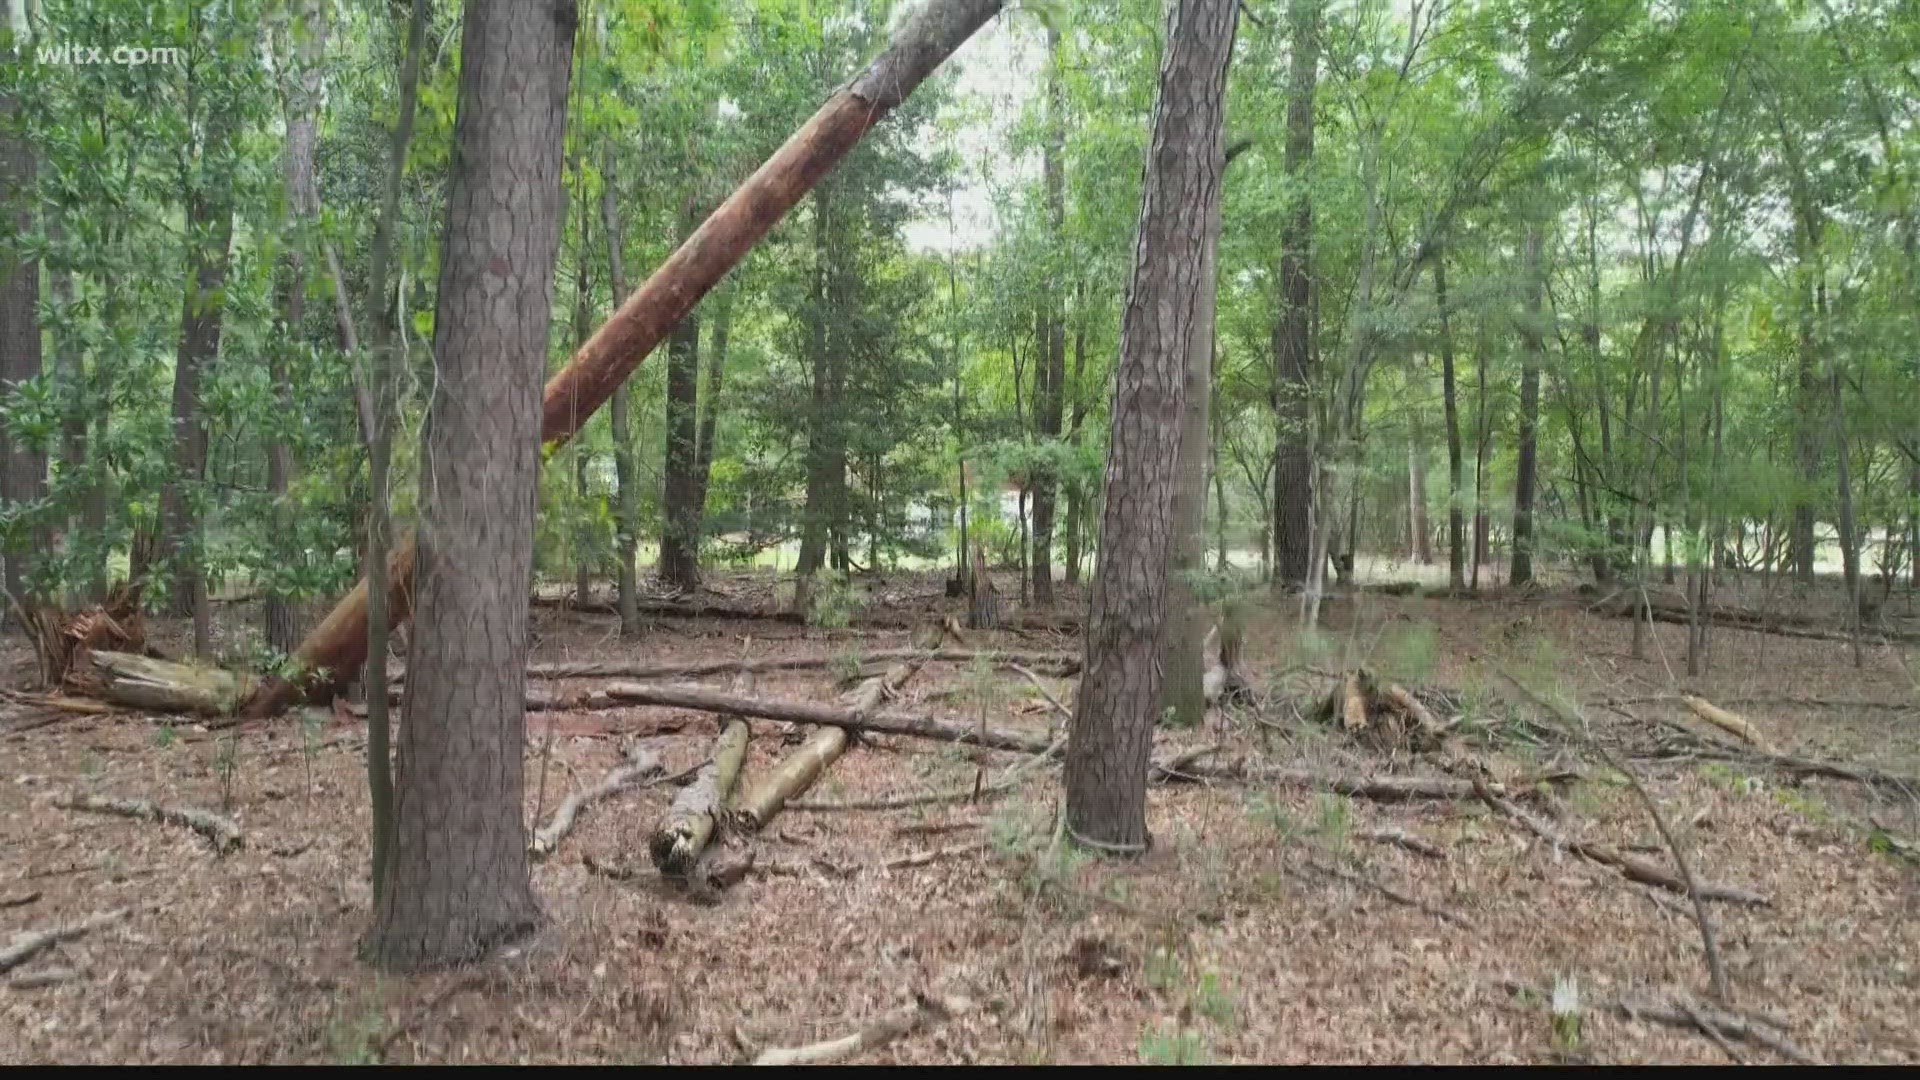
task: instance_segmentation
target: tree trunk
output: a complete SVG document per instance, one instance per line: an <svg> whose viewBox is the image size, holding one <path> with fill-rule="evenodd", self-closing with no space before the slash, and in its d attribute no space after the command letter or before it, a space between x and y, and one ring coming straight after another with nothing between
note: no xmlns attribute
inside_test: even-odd
<svg viewBox="0 0 1920 1080"><path fill-rule="evenodd" d="M302 338L308 275L309 243L307 232L320 209L314 168L322 74L320 64L327 33L325 4L310 1L300 4L294 18L291 79L286 89L287 131L282 159L293 239L288 247L281 283L279 341L268 345L269 377L277 406L286 417L296 414L289 360ZM292 451L283 427L274 424L268 445L268 488L275 501L275 529L282 542L292 534L294 523L287 497L294 470ZM299 643L291 602L276 589L265 600L262 626L268 647L280 654L291 654ZM282 548L285 557L299 559L290 546Z"/></svg>
<svg viewBox="0 0 1920 1080"><path fill-rule="evenodd" d="M1059 289L1050 287L1042 300L1042 353L1036 368L1035 430L1039 439L1050 447L1061 438L1066 368L1064 298ZM1064 248L1064 148L1065 138L1064 95L1060 73L1060 32L1055 26L1047 29L1047 47L1050 60L1047 84L1047 131L1042 150L1047 222L1054 249ZM1033 475L1031 576L1033 604L1046 608L1053 603L1052 560L1056 505L1059 483L1056 470L1049 464L1042 464Z"/></svg>
<svg viewBox="0 0 1920 1080"><path fill-rule="evenodd" d="M813 117L719 207L698 229L615 313L548 383L543 395L541 437L546 444L564 444L622 384L660 341L853 146L1004 5L1002 0L929 0L893 34L888 48L857 77L837 90ZM364 659L369 587L364 580L342 598L302 644L297 657L308 670L352 670ZM393 552L389 563L399 571L389 592L394 619L406 617L416 541L408 539ZM300 686L269 678L244 710L249 717L274 716L291 704Z"/></svg>
<svg viewBox="0 0 1920 1080"><path fill-rule="evenodd" d="M611 394L610 418L617 486L615 508L617 579L617 605L621 638L632 639L641 633L637 602L636 548L639 523L638 479L629 414L630 388L623 384ZM602 168L602 223L607 242L612 296L617 298L626 295L627 287L624 265L624 239L615 192L615 170L610 142Z"/></svg>
<svg viewBox="0 0 1920 1080"><path fill-rule="evenodd" d="M702 418L697 439L694 472L694 490L690 505L696 536L703 535L707 494L709 489L716 432L722 412L722 391L728 352L735 290L726 290L715 298L713 322L707 349L706 381L702 394Z"/></svg>
<svg viewBox="0 0 1920 1080"><path fill-rule="evenodd" d="M1519 426L1517 448L1511 562L1508 585L1519 586L1533 583L1534 509L1537 476L1536 449L1540 371L1543 349L1541 325L1544 278L1544 229L1536 224L1527 229L1525 244L1526 299L1524 317Z"/></svg>
<svg viewBox="0 0 1920 1080"><path fill-rule="evenodd" d="M541 918L529 877L522 799L527 614L540 451L540 388L550 328L554 267L561 227L561 173L575 9L571 1L469 0L465 12L452 170L434 328L437 378L422 439L421 521L417 536L419 625L412 641L398 763L395 833L368 951L381 965L401 969L472 961L531 930Z"/></svg>
<svg viewBox="0 0 1920 1080"><path fill-rule="evenodd" d="M1203 685L1206 663L1202 646L1207 627L1207 610L1197 594L1195 577L1204 571L1206 480L1211 382L1214 355L1215 267L1212 261L1220 230L1217 207L1207 223L1204 257L1210 260L1200 271L1205 290L1194 305L1192 336L1183 376L1183 397L1173 498L1173 551L1170 571L1168 627L1162 639L1161 659L1165 680L1156 716L1176 726L1195 727L1205 715Z"/></svg>
<svg viewBox="0 0 1920 1080"><path fill-rule="evenodd" d="M659 566L659 578L671 588L690 592L698 589L699 516L693 502L697 487L695 478L698 438L698 388L700 369L700 322L697 311L691 311L677 324L668 340L665 418L665 446ZM691 236L698 222L698 204L691 193L683 204L681 222L683 238Z"/></svg>
<svg viewBox="0 0 1920 1080"><path fill-rule="evenodd" d="M1167 423L1183 409L1183 381L1209 295L1224 162L1222 131L1226 78L1239 0L1181 0L1167 11L1164 49L1115 385L1100 548L1091 599L1085 670L1065 755L1066 825L1081 842L1108 852L1141 852L1148 844L1145 795L1155 709L1161 699L1160 640L1168 630L1168 564L1174 544L1173 498L1181 438L1179 425Z"/></svg>
<svg viewBox="0 0 1920 1080"><path fill-rule="evenodd" d="M1083 289L1076 289L1076 300L1073 373L1067 389L1073 400L1068 441L1076 450L1079 446L1086 409L1086 393L1083 382L1086 356L1086 333L1084 312L1080 310ZM1087 496L1081 484L1070 484L1067 491L1066 542L1064 579L1068 585L1078 585L1080 581Z"/></svg>
<svg viewBox="0 0 1920 1080"><path fill-rule="evenodd" d="M1426 450L1423 433L1416 419L1408 448L1408 480L1410 556L1417 565L1431 565L1433 561L1427 506L1425 467Z"/></svg>
<svg viewBox="0 0 1920 1080"><path fill-rule="evenodd" d="M795 596L796 610L806 612L806 586L812 575L826 565L831 517L827 508L831 498L833 468L845 466L835 458L836 444L831 432L835 424L830 324L833 317L829 309L835 295L830 281L836 270L833 264L831 212L832 206L829 189L823 187L814 192L814 264L809 318L814 322L810 329L812 389L811 410L808 415L806 488L801 541L796 568L801 584Z"/></svg>
<svg viewBox="0 0 1920 1080"><path fill-rule="evenodd" d="M1272 333L1277 375L1274 397L1277 421L1273 538L1275 587L1303 588L1309 576L1314 472L1311 421L1312 384L1317 366L1313 330L1313 211L1310 191L1315 128L1314 108L1320 41L1321 0L1290 0L1289 16L1292 50L1288 95L1285 173L1297 199L1293 213L1282 228L1279 309Z"/></svg>
<svg viewBox="0 0 1920 1080"><path fill-rule="evenodd" d="M1457 377L1446 285L1445 254L1443 249L1435 252L1433 265L1436 305L1440 321L1440 345L1442 362L1444 407L1448 458L1448 526L1449 588L1457 592L1465 587L1464 559L1465 551L1463 489L1463 458L1458 404Z"/></svg>
<svg viewBox="0 0 1920 1080"><path fill-rule="evenodd" d="M37 378L43 372L42 333L39 323L40 267L37 258L23 258L9 266L0 266L0 397L9 396L21 382ZM11 95L0 95L0 195L16 236L29 237L35 228L36 172L35 150L24 137L13 134L17 103ZM46 495L46 456L14 440L6 425L0 424L0 495L9 510L38 501ZM26 586L29 552L41 549L33 539L21 536L5 550L5 586L11 595L30 608L36 606Z"/></svg>

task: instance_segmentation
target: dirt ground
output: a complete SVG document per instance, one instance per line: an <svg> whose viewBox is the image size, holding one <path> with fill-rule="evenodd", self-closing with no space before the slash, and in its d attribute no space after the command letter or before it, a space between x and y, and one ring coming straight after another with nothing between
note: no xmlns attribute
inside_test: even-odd
<svg viewBox="0 0 1920 1080"><path fill-rule="evenodd" d="M550 921L537 937L481 969L406 977L380 975L354 958L369 909L367 804L361 725L345 712L244 728L229 741L190 722L128 715L60 717L1 701L0 938L130 908L126 917L33 956L0 992L0 1063L720 1062L853 1033L921 993L966 997L973 1007L852 1058L866 1063L1465 1062L1717 1063L1786 1061L1775 1047L1619 1013L1618 1002L1705 1003L1708 975L1692 906L1528 833L1475 799L1388 804L1273 784L1175 783L1150 790L1151 854L1134 861L1091 860L1055 843L1059 770L1042 768L1004 798L886 810L787 810L751 840L755 871L707 903L653 873L645 842L676 788L656 783L595 805L533 877ZM1806 778L1701 751L1730 742L1670 698L1684 688L1747 715L1780 752L1920 777L1920 650L1874 645L1857 671L1843 643L1718 630L1709 675L1684 677L1685 628L1657 626L1643 660L1630 657L1630 623L1586 613L1570 593L1526 602L1365 595L1333 605L1326 634L1297 635L1288 603L1254 610L1244 653L1262 707L1210 717L1204 730L1161 732L1163 752L1209 745L1331 775L1440 775L1430 756L1362 749L1300 714L1349 663L1445 696L1473 752L1498 778L1576 769L1582 776L1534 805L1563 832L1668 864L1667 850L1634 790L1579 746L1526 734L1535 711L1500 672L1581 708L1593 738L1629 762L1675 828L1699 878L1764 893L1770 906L1709 905L1737 1011L1822 1063L1920 1063L1920 873L1911 860L1920 814L1912 790ZM538 658L707 659L801 653L843 656L907 645L907 631L825 631L769 622L657 621L640 642L620 642L609 617L538 608ZM717 722L701 712L636 707L529 715L527 818L614 767L631 739L658 753L671 775L703 761ZM850 751L805 797L814 802L902 798L990 781L1021 757L883 735ZM1021 677L957 664L928 664L897 706L1039 734L1060 721ZM54 808L52 798L74 790L231 812L245 845L224 857L189 829ZM832 669L761 676L761 696L833 700ZM784 751L781 723L754 722L749 776ZM24 639L9 634L0 661L19 687L34 670ZM995 648L1078 650L1073 638L995 634ZM1546 1001L1557 980L1577 987L1578 1004L1557 1027ZM1439 858L1369 838L1387 827L1426 839ZM932 579L896 589L917 611L942 602ZM238 634L253 614L238 604L222 609L223 630ZM154 636L177 656L180 628L161 623ZM51 986L20 986L22 976L63 972Z"/></svg>

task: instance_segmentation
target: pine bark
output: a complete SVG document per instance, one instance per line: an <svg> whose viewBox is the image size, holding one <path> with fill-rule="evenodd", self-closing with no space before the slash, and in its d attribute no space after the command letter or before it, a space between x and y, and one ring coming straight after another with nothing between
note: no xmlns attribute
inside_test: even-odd
<svg viewBox="0 0 1920 1080"><path fill-rule="evenodd" d="M0 268L0 351L0 395L9 395L19 383L39 377L43 364L42 332L39 325L40 265L36 258L24 258ZM0 95L0 196L16 236L29 236L35 228L36 159L32 144L11 131L18 105L11 95ZM46 456L15 440L5 426L0 424L0 497L10 509L39 500L46 492ZM5 550L5 586L12 596L32 607L26 583L29 552L38 546L24 537Z"/></svg>
<svg viewBox="0 0 1920 1080"><path fill-rule="evenodd" d="M410 674L401 723L393 845L367 951L382 966L404 969L472 961L529 932L541 918L529 877L522 804L527 615L541 439L541 400L561 219L561 172L575 13L572 1L469 0L465 9L453 157L435 322L436 382L422 439L421 521L416 540L420 621L410 647Z"/></svg>
<svg viewBox="0 0 1920 1080"><path fill-rule="evenodd" d="M1149 844L1144 800L1155 715L1161 696L1161 639L1168 629L1168 570L1173 548L1173 502L1186 371L1213 284L1209 279L1224 163L1222 133L1226 80L1239 0L1182 0L1169 9L1132 272L1117 363L1100 548L1092 592L1086 668L1071 727L1065 767L1066 826L1082 842L1108 851L1138 852Z"/></svg>
<svg viewBox="0 0 1920 1080"><path fill-rule="evenodd" d="M1034 410L1036 435L1045 445L1057 444L1062 432L1066 372L1065 303L1059 287L1049 288L1043 299L1041 355L1038 361ZM1060 32L1051 26L1046 33L1050 60L1047 88L1047 133L1042 149L1042 170L1048 228L1056 254L1064 249L1064 180L1065 104L1060 72ZM1051 464L1043 463L1033 471L1031 559L1032 602L1041 608L1053 604L1053 556L1059 477Z"/></svg>
<svg viewBox="0 0 1920 1080"><path fill-rule="evenodd" d="M673 330L668 340L665 410L665 436L659 576L663 583L673 588L691 592L699 587L698 549L700 528L699 509L695 506L701 325L697 310L688 313ZM683 205L681 223L683 240L692 234L699 221L696 199L690 194Z"/></svg>

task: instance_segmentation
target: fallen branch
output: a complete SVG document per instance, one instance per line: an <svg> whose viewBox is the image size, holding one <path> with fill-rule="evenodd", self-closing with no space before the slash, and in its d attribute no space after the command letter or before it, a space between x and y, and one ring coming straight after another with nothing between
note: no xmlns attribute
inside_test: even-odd
<svg viewBox="0 0 1920 1080"><path fill-rule="evenodd" d="M1427 903L1401 891L1373 877L1306 857L1304 864L1316 871L1341 880L1364 886L1380 893L1391 901L1423 911L1446 923L1466 929L1472 929L1472 924L1454 913Z"/></svg>
<svg viewBox="0 0 1920 1080"><path fill-rule="evenodd" d="M1769 1049L1798 1064L1815 1065L1820 1063L1777 1030L1779 1024L1697 1003L1668 1004L1643 998L1623 997L1594 1003L1598 1007L1632 1021L1649 1021L1681 1029L1700 1030L1703 1023L1711 1026L1724 1038ZM1551 992L1519 980L1509 978L1499 980L1499 986L1511 993L1525 993L1540 1001L1551 1001Z"/></svg>
<svg viewBox="0 0 1920 1080"><path fill-rule="evenodd" d="M0 909L5 909L22 906L33 903L40 899L42 895L41 890L29 890L28 892L0 897Z"/></svg>
<svg viewBox="0 0 1920 1080"><path fill-rule="evenodd" d="M973 1008L972 1002L963 997L954 996L941 998L916 993L914 1004L888 1012L851 1035L798 1047L769 1049L759 1053L752 1062L755 1066L815 1064L838 1061L884 1045L930 1024L965 1015Z"/></svg>
<svg viewBox="0 0 1920 1080"><path fill-rule="evenodd" d="M1374 842L1391 844L1427 858L1437 860L1445 860L1447 856L1445 850L1427 839L1396 828L1387 827L1363 830L1357 834L1360 839Z"/></svg>
<svg viewBox="0 0 1920 1080"><path fill-rule="evenodd" d="M131 909L122 908L92 917L84 921L69 926L37 931L22 931L15 934L12 940L4 949L0 949L0 974L9 971L40 952L56 944L76 939L90 932L127 916Z"/></svg>
<svg viewBox="0 0 1920 1080"><path fill-rule="evenodd" d="M543 858L556 850L560 842L571 830L579 813L584 807L617 793L644 779L656 776L662 771L658 756L637 746L628 747L624 761L609 771L598 785L571 794L557 807L547 825L536 832L529 845L529 853L535 858Z"/></svg>
<svg viewBox="0 0 1920 1080"><path fill-rule="evenodd" d="M828 668L843 662L843 656L801 656L748 660L727 660L680 664L650 664L624 660L602 661L567 661L529 664L527 674L532 679L625 678L646 680L669 679L691 679L743 672L760 673ZM1078 674L1081 660L1069 654L958 649L929 651L910 648L879 650L858 655L860 662L889 662L914 659L930 662L968 663L983 660L1013 669L1029 668L1064 677Z"/></svg>
<svg viewBox="0 0 1920 1080"><path fill-rule="evenodd" d="M891 870L927 865L939 859L969 854L986 849L990 845L982 841L925 850L890 859L881 864L882 869Z"/></svg>
<svg viewBox="0 0 1920 1080"><path fill-rule="evenodd" d="M22 973L11 977L8 982L9 988L19 990L44 988L68 982L78 977L78 973L72 968L50 968L39 971Z"/></svg>
<svg viewBox="0 0 1920 1080"><path fill-rule="evenodd" d="M806 724L842 727L856 731L903 735L959 743L974 743L988 748L1036 753L1050 746L1044 736L1033 736L944 721L932 717L888 710L861 717L848 708L821 703L744 697L698 687L621 682L609 685L605 691L611 699L636 704L692 709L730 715L789 721Z"/></svg>
<svg viewBox="0 0 1920 1080"><path fill-rule="evenodd" d="M1680 699L1696 716L1736 736L1769 756L1778 756L1749 720L1694 695L1682 694Z"/></svg>
<svg viewBox="0 0 1920 1080"><path fill-rule="evenodd" d="M1184 764L1175 772L1171 763L1154 765L1151 775L1154 780L1190 779L1264 783L1324 791L1381 802L1428 800L1463 800L1477 797L1472 781L1452 778L1391 776L1354 777L1272 767L1242 757L1220 764ZM1557 783L1579 778L1577 773L1562 771L1516 781L1510 788L1515 793L1524 793L1541 784ZM1508 794L1510 786L1491 781L1487 786L1496 794Z"/></svg>
<svg viewBox="0 0 1920 1080"><path fill-rule="evenodd" d="M217 854L225 854L242 846L243 838L239 826L227 817L200 809L163 806L144 800L116 799L82 793L73 793L56 799L54 805L59 808L87 812L109 814L190 828L204 836L213 844Z"/></svg>
<svg viewBox="0 0 1920 1080"><path fill-rule="evenodd" d="M852 736L845 726L825 726L817 728L803 743L736 800L731 810L732 822L745 832L758 832L781 811L788 800L804 793L844 752ZM894 696L925 662L917 657L895 665L884 674L870 678L842 699L853 717L863 719L875 711L884 700Z"/></svg>

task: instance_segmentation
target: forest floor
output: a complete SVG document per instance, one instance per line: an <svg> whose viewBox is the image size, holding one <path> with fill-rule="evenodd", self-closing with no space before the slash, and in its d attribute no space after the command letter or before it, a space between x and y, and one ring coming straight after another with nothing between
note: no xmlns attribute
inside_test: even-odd
<svg viewBox="0 0 1920 1080"><path fill-rule="evenodd" d="M344 712L220 732L133 715L67 715L49 724L33 705L1 702L0 932L64 927L119 908L129 914L20 963L0 992L0 1063L734 1062L766 1049L852 1035L925 992L973 1003L851 1060L876 1063L1389 1062L1778 1063L1782 1038L1821 1063L1920 1063L1919 803L1910 788L1797 777L1742 756L1671 697L1684 688L1749 717L1779 752L1920 777L1920 650L1874 645L1856 670L1844 643L1719 630L1707 676L1684 678L1685 627L1658 625L1636 661L1628 621L1588 614L1569 591L1523 601L1362 595L1333 605L1326 634L1298 635L1289 601L1255 608L1243 655L1262 707L1212 715L1202 730L1159 732L1162 753L1205 746L1326 775L1444 775L1432 756L1364 749L1302 715L1355 662L1451 702L1471 752L1497 779L1578 770L1532 804L1561 833L1671 863L1635 791L1590 750L1594 740L1630 764L1678 834L1698 878L1761 892L1770 906L1709 905L1733 1000L1714 1010L1692 905L1538 837L1475 798L1384 804L1302 785L1170 782L1149 790L1150 854L1134 861L1091 860L1057 844L1058 768L1036 769L1000 799L887 810L786 810L751 840L755 870L705 903L652 872L645 841L675 792L660 782L596 803L533 878L550 923L511 954L469 971L383 977L354 958L368 915L368 810L360 723ZM763 621L657 620L639 642L621 642L610 617L536 608L537 659L636 658L662 663L753 656L846 654L907 646L907 631L829 631ZM676 708L622 707L528 715L528 820L605 774L633 739L659 754L670 776L705 759L717 718ZM910 797L995 778L1022 756L879 735L851 749L804 798L815 802ZM1060 721L1023 678L947 663L926 665L896 706L1043 735ZM55 808L52 796L77 790L229 812L245 845L224 857L189 829ZM1544 716L1501 672L1582 710L1590 734L1578 740L1543 736ZM757 695L831 701L839 691L833 669L762 674ZM898 578L876 599L919 612L941 606L937 579ZM1078 651L1077 638L1034 631L977 636L993 648ZM783 752L782 724L754 721L749 777ZM14 687L33 677L26 643L9 634L0 657ZM1577 985L1579 1005L1556 1025L1547 1003L1557 979ZM1429 855L1376 839L1389 828L1427 840ZM152 636L178 656L181 628L160 621ZM222 611L232 630L253 617L238 605Z"/></svg>

